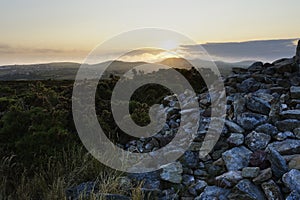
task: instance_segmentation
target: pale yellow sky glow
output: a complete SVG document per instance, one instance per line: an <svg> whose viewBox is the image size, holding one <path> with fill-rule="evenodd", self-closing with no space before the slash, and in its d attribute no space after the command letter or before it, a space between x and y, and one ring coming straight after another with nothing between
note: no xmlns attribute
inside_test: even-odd
<svg viewBox="0 0 300 200"><path fill-rule="evenodd" d="M299 38L300 29L299 22L299 16L300 0L288 0L284 1L278 0L254 0L250 1L242 0L211 1L201 0L190 0L186 1L176 0L162 0L143 1L139 0L121 1L113 0L109 1L97 0L68 0L64 1L56 0L49 1L29 0L24 1L12 0L2 0L0 4L0 64L31 63L39 62L66 61L82 62L89 52L98 45L108 39L123 32L141 28L152 27L173 30L186 35L198 43L218 42L219 43L276 39L292 39ZM160 47L169 50L179 45L176 41L166 41ZM122 44L117 44L106 51L107 57L113 57L113 52L122 49ZM154 55L145 53L134 59L144 59Z"/></svg>

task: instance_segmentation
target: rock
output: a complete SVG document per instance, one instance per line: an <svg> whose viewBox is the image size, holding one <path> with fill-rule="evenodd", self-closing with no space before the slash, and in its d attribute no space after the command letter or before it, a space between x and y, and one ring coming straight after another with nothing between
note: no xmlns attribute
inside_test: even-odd
<svg viewBox="0 0 300 200"><path fill-rule="evenodd" d="M101 194L97 194L98 199L97 197L97 199L110 200L130 200L132 199L128 197L123 195L117 194L113 194L99 193Z"/></svg>
<svg viewBox="0 0 300 200"><path fill-rule="evenodd" d="M140 183L140 182L144 183L142 185L143 188L148 189L158 189L160 186L160 172L158 169L157 171L145 173L130 173L127 175L129 179L130 179L136 184Z"/></svg>
<svg viewBox="0 0 300 200"><path fill-rule="evenodd" d="M298 192L294 191L292 191L288 197L287 196L286 200L299 200L300 198L300 194Z"/></svg>
<svg viewBox="0 0 300 200"><path fill-rule="evenodd" d="M197 192L202 192L207 185L207 183L205 181L201 180L197 180L193 187Z"/></svg>
<svg viewBox="0 0 300 200"><path fill-rule="evenodd" d="M217 185L221 186L222 187L226 187L224 188L230 187L228 188L235 186L239 181L243 179L243 178L240 171L230 171L228 172L223 174L215 178Z"/></svg>
<svg viewBox="0 0 300 200"><path fill-rule="evenodd" d="M291 170L287 173L283 175L282 180L284 182L285 186L289 188L292 191L298 191L296 192L300 193L300 171L295 169L293 169Z"/></svg>
<svg viewBox="0 0 300 200"><path fill-rule="evenodd" d="M256 62L254 63L250 66L248 67L248 71L252 71L253 72L261 70L263 66L263 63L261 62Z"/></svg>
<svg viewBox="0 0 300 200"><path fill-rule="evenodd" d="M269 161L267 159L267 153L265 151L259 150L251 154L250 159L250 166L257 167L259 167L261 169L265 169L269 167L270 165Z"/></svg>
<svg viewBox="0 0 300 200"><path fill-rule="evenodd" d="M222 188L215 186L207 186L201 194L201 195L195 198L195 200L225 200L229 199L226 197L229 195L230 191L230 190Z"/></svg>
<svg viewBox="0 0 300 200"><path fill-rule="evenodd" d="M244 129L240 127L240 126L233 122L228 120L227 121L226 119L225 124L231 132L236 133L244 133Z"/></svg>
<svg viewBox="0 0 300 200"><path fill-rule="evenodd" d="M181 163L177 162L174 162L169 164L162 166L161 165L162 171L160 174L161 179L172 183L181 183L182 179L182 173L183 171Z"/></svg>
<svg viewBox="0 0 300 200"><path fill-rule="evenodd" d="M296 128L300 127L300 121L295 119L285 119L287 120L279 121L275 124L278 129L279 130L284 132L285 131L292 131Z"/></svg>
<svg viewBox="0 0 300 200"><path fill-rule="evenodd" d="M277 73L281 73L281 74L286 72L293 73L291 72L295 72L297 71L297 67L294 63L294 59L290 58L284 58L286 59L281 59L274 62L273 61L274 66L276 69Z"/></svg>
<svg viewBox="0 0 300 200"><path fill-rule="evenodd" d="M245 139L245 143L252 151L261 150L265 149L269 143L271 139L271 136L263 133L258 133L254 131L251 132L251 133L247 135Z"/></svg>
<svg viewBox="0 0 300 200"><path fill-rule="evenodd" d="M183 166L186 167L194 168L198 165L199 161L199 152L191 151L190 152L189 150L185 152L183 156L179 159Z"/></svg>
<svg viewBox="0 0 300 200"><path fill-rule="evenodd" d="M238 200L242 199L253 200L262 200L266 199L263 192L260 189L260 188L255 185L250 181L247 179L243 179L245 180L242 180L233 188L232 193L227 197L232 200Z"/></svg>
<svg viewBox="0 0 300 200"><path fill-rule="evenodd" d="M272 169L270 168L266 168L268 169L261 170L258 176L257 177L253 179L253 182L256 184L260 184L272 178Z"/></svg>
<svg viewBox="0 0 300 200"><path fill-rule="evenodd" d="M96 182L84 182L86 183L82 183L74 187L70 188L69 187L66 191L66 198L68 199L77 200L81 198L82 197L88 198L90 195L98 190L96 187Z"/></svg>
<svg viewBox="0 0 300 200"><path fill-rule="evenodd" d="M259 89L260 87L260 83L258 82L253 78L249 78L245 80L242 83L237 86L238 90L241 92L253 92Z"/></svg>
<svg viewBox="0 0 300 200"><path fill-rule="evenodd" d="M286 119L296 119L300 120L300 110L286 110L288 111L284 111L280 113L281 116Z"/></svg>
<svg viewBox="0 0 300 200"><path fill-rule="evenodd" d="M267 121L267 116L259 114L246 112L247 113L242 113L240 117L238 117L237 121L240 126L246 130L251 130L264 123Z"/></svg>
<svg viewBox="0 0 300 200"><path fill-rule="evenodd" d="M298 155L294 157L289 161L288 166L289 169L296 169L300 170L300 155Z"/></svg>
<svg viewBox="0 0 300 200"><path fill-rule="evenodd" d="M194 176L186 174L182 176L182 183L187 186L188 186L194 183L195 181L195 180Z"/></svg>
<svg viewBox="0 0 300 200"><path fill-rule="evenodd" d="M248 166L250 158L250 157L252 153L250 150L243 146L239 147L236 147L227 151L222 154L222 157L228 170L231 171L236 171Z"/></svg>
<svg viewBox="0 0 300 200"><path fill-rule="evenodd" d="M294 133L296 138L299 139L300 139L300 128L296 128L293 130L293 134Z"/></svg>
<svg viewBox="0 0 300 200"><path fill-rule="evenodd" d="M268 200L283 200L283 198L279 188L276 183L272 180L270 180L267 182L262 183L262 188Z"/></svg>
<svg viewBox="0 0 300 200"><path fill-rule="evenodd" d="M260 172L260 168L258 167L246 167L242 169L242 176L245 178L254 178L258 176Z"/></svg>
<svg viewBox="0 0 300 200"><path fill-rule="evenodd" d="M288 167L285 160L280 154L280 153L273 148L269 148L268 151L268 160L270 161L272 170L274 175L278 178L279 178L285 173L288 171Z"/></svg>
<svg viewBox="0 0 300 200"><path fill-rule="evenodd" d="M229 145L235 146L239 146L243 144L244 142L244 135L239 133L232 133L228 139L227 138L227 143L228 141Z"/></svg>
<svg viewBox="0 0 300 200"><path fill-rule="evenodd" d="M271 107L270 103L264 99L254 96L252 96L247 99L246 107L250 110L257 113L267 115L269 114ZM266 93L265 95L267 95Z"/></svg>
<svg viewBox="0 0 300 200"><path fill-rule="evenodd" d="M234 97L233 105L234 109L234 120L237 121L238 119L241 115L241 114L245 112L245 108L246 100L241 94L235 94ZM225 122L226 124L226 121Z"/></svg>
<svg viewBox="0 0 300 200"><path fill-rule="evenodd" d="M277 135L278 131L278 129L274 126L268 123L266 124L264 124L259 126L254 130L257 132L258 132L270 135L270 136L274 136Z"/></svg>
<svg viewBox="0 0 300 200"><path fill-rule="evenodd" d="M291 86L293 87L290 87L291 98L300 99L300 87L295 86Z"/></svg>
<svg viewBox="0 0 300 200"><path fill-rule="evenodd" d="M299 67L300 61L300 41L299 39L298 44L296 50L295 61L298 65Z"/></svg>
<svg viewBox="0 0 300 200"><path fill-rule="evenodd" d="M288 138L295 138L294 134L293 133L289 131L284 131L286 132L281 132L277 134L274 138L279 141L282 141Z"/></svg>
<svg viewBox="0 0 300 200"><path fill-rule="evenodd" d="M282 155L300 154L300 140L292 139L286 139L286 140L278 142L274 142L268 145L269 148L273 148L277 151Z"/></svg>

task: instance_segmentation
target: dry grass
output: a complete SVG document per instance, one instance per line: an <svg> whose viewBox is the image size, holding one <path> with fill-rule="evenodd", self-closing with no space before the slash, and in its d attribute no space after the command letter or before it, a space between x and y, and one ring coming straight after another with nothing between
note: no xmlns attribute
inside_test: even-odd
<svg viewBox="0 0 300 200"><path fill-rule="evenodd" d="M102 193L124 194L128 195L128 191L124 190L120 185L120 179L123 175L119 172L108 168L104 166L90 155L84 152L83 148L71 147L62 152L58 152L56 156L48 157L46 165L34 168L35 169L25 169L17 160L15 156L9 156L1 159L0 164L0 200L16 200L20 199L24 200L29 199L41 199L45 200L66 199L65 190L70 187L74 186L87 181L97 181L97 186ZM140 199L141 195L140 187L132 188L132 198L136 199ZM90 199L99 199L99 195L90 195Z"/></svg>

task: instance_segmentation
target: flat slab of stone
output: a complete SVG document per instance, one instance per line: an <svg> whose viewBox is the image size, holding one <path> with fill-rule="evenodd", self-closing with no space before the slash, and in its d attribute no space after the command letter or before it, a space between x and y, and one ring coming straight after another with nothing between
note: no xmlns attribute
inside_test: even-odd
<svg viewBox="0 0 300 200"><path fill-rule="evenodd" d="M288 119L296 119L300 120L300 109L296 109L294 110L289 110L281 112L280 114L283 118Z"/></svg>
<svg viewBox="0 0 300 200"><path fill-rule="evenodd" d="M300 98L300 87L294 86L293 85L290 89L291 97L294 98Z"/></svg>
<svg viewBox="0 0 300 200"><path fill-rule="evenodd" d="M277 151L282 155L289 155L296 154L300 154L300 140L294 139L286 139L286 140L278 142L274 142L268 145L268 147L273 148Z"/></svg>

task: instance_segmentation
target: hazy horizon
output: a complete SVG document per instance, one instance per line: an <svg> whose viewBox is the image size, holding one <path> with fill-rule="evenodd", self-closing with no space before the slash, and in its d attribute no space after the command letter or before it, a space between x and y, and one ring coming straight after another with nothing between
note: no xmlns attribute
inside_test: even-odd
<svg viewBox="0 0 300 200"><path fill-rule="evenodd" d="M82 63L90 51L105 41L119 34L132 30L148 27L152 27L176 31L194 40L198 45L191 46L180 42L179 47L185 56L192 56L193 52L198 51L201 44L214 60L221 60L227 62L236 62L246 60L261 60L265 62L270 62L279 57L292 57L295 50L295 41L299 37L300 29L298 25L298 10L300 2L296 0L281 1L277 0L268 0L264 1L254 0L249 2L230 0L217 2L192 0L188 2L166 0L162 1L143 1L133 0L129 2L92 0L87 2L76 0L70 2L54 0L49 2L31 0L23 1L12 0L0 2L0 25L1 29L0 48L0 65L58 62L75 62ZM104 52L102 61L114 59L115 54L122 51L128 47L117 44ZM143 52L140 56L128 57L128 61L155 59L151 57L160 55L147 52ZM283 8L290 12L282 12Z"/></svg>

